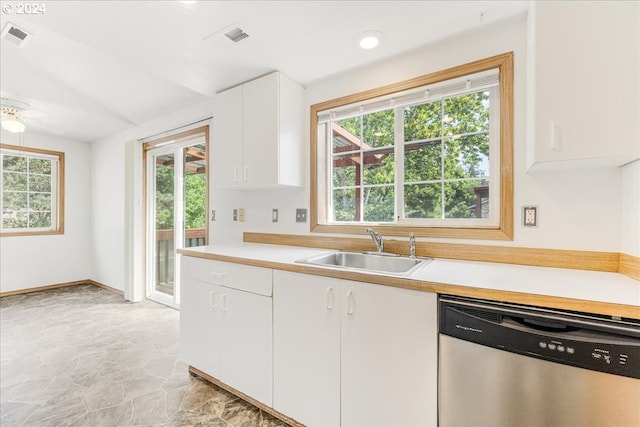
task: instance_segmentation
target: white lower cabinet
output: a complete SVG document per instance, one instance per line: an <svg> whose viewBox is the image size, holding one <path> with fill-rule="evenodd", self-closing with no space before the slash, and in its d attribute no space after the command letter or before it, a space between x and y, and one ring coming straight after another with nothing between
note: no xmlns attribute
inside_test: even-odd
<svg viewBox="0 0 640 427"><path fill-rule="evenodd" d="M223 322L223 328L221 342L221 372L220 379L225 383L267 405L272 406L272 298L244 291L221 287L221 311Z"/></svg>
<svg viewBox="0 0 640 427"><path fill-rule="evenodd" d="M309 426L340 426L340 332L341 290L335 280L322 277L286 272L275 270L274 278L274 409Z"/></svg>
<svg viewBox="0 0 640 427"><path fill-rule="evenodd" d="M310 426L437 426L437 299L436 294L281 271L274 271L274 409Z"/></svg>
<svg viewBox="0 0 640 427"><path fill-rule="evenodd" d="M272 405L273 353L272 326L271 269L240 265L183 256L181 263L181 335L182 359L190 365L267 405Z"/></svg>
<svg viewBox="0 0 640 427"><path fill-rule="evenodd" d="M220 378L220 344L222 328L222 320L215 306L219 292L220 286L194 279L183 277L181 283L180 331L181 337L181 353L182 359L194 367L216 378Z"/></svg>

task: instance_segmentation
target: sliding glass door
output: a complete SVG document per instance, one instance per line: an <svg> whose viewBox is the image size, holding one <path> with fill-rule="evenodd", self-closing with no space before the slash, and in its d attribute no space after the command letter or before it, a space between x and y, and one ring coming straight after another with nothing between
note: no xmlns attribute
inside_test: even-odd
<svg viewBox="0 0 640 427"><path fill-rule="evenodd" d="M149 142L146 146L146 220L147 224L146 249L146 294L149 299L179 308L180 300L179 265L176 250L181 248L204 245L207 241L207 135L206 128L200 132L179 134L173 139Z"/></svg>

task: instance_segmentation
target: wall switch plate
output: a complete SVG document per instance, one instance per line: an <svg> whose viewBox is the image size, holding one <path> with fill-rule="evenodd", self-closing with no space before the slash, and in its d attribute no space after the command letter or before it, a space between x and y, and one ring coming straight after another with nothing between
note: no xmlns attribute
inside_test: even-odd
<svg viewBox="0 0 640 427"><path fill-rule="evenodd" d="M277 223L278 221L278 209L272 209L272 221L273 223Z"/></svg>
<svg viewBox="0 0 640 427"><path fill-rule="evenodd" d="M243 208L239 208L238 211L238 220L241 222L245 222L245 209Z"/></svg>
<svg viewBox="0 0 640 427"><path fill-rule="evenodd" d="M537 206L523 206L523 211L522 215L523 219L523 227L538 227Z"/></svg>
<svg viewBox="0 0 640 427"><path fill-rule="evenodd" d="M211 213L211 220L212 222L216 221L216 210L212 210Z"/></svg>
<svg viewBox="0 0 640 427"><path fill-rule="evenodd" d="M238 221L238 211L237 209L233 209L233 221Z"/></svg>
<svg viewBox="0 0 640 427"><path fill-rule="evenodd" d="M299 223L305 223L307 220L307 209L305 208L297 208L296 211L296 222Z"/></svg>

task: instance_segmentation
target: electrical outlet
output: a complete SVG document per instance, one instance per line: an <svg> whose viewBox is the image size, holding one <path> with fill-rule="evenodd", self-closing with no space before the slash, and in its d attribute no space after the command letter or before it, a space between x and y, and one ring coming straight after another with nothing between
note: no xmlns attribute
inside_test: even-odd
<svg viewBox="0 0 640 427"><path fill-rule="evenodd" d="M238 211L237 209L233 209L233 221L238 221Z"/></svg>
<svg viewBox="0 0 640 427"><path fill-rule="evenodd" d="M299 223L305 223L307 220L307 209L303 208L297 208L296 211L296 222Z"/></svg>
<svg viewBox="0 0 640 427"><path fill-rule="evenodd" d="M523 226L528 227L538 227L537 206L523 206Z"/></svg>
<svg viewBox="0 0 640 427"><path fill-rule="evenodd" d="M278 209L272 209L272 221L273 223L277 223L278 221Z"/></svg>
<svg viewBox="0 0 640 427"><path fill-rule="evenodd" d="M238 211L238 218L239 222L245 222L245 209L243 208L239 208Z"/></svg>

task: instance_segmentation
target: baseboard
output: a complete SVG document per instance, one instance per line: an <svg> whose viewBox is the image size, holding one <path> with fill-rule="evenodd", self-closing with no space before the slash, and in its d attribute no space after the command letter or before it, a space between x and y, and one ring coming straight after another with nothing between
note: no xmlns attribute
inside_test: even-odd
<svg viewBox="0 0 640 427"><path fill-rule="evenodd" d="M122 291L103 284L90 279L85 279L87 280L82 280L69 282L47 285L36 287L3 292L0 292L0 298L9 296L25 294L44 291L61 288L82 285L93 285L104 289L124 296L124 292Z"/></svg>
<svg viewBox="0 0 640 427"><path fill-rule="evenodd" d="M87 282L93 285L104 289L120 295L124 297L124 291L117 289L99 282L95 281L91 279L88 279Z"/></svg>

